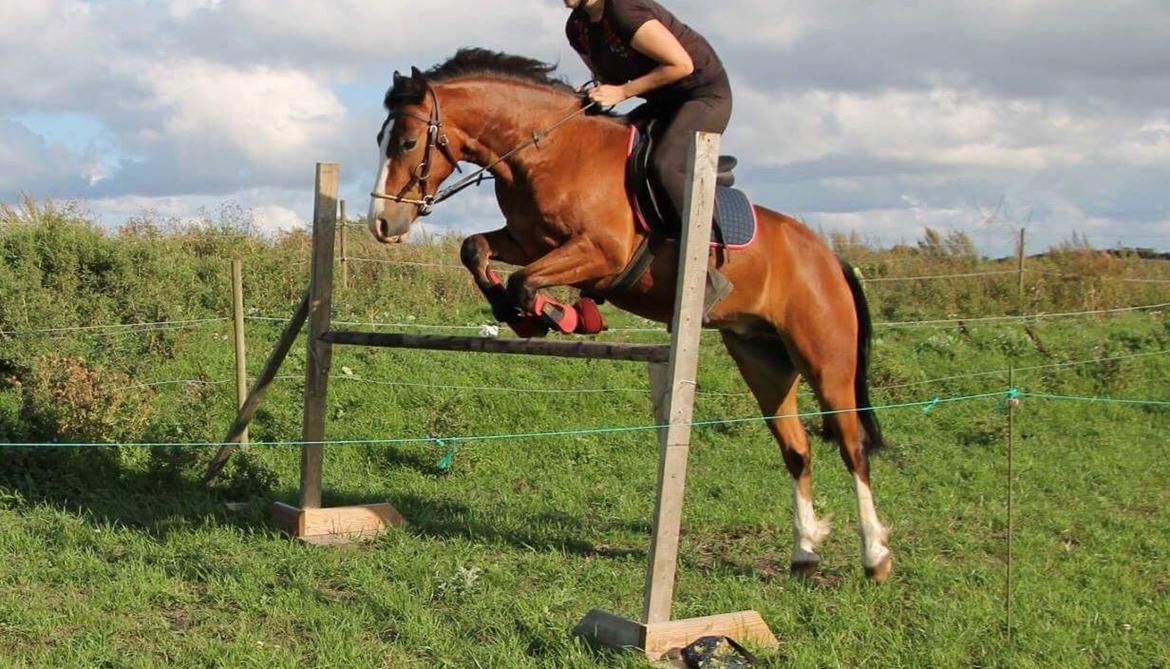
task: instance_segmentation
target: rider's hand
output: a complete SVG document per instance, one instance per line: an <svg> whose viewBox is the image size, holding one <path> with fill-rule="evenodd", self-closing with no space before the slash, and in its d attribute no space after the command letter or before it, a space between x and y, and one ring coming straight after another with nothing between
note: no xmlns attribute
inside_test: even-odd
<svg viewBox="0 0 1170 669"><path fill-rule="evenodd" d="M588 91L588 94L591 100L601 106L610 107L617 105L629 98L622 86L605 85L601 85Z"/></svg>

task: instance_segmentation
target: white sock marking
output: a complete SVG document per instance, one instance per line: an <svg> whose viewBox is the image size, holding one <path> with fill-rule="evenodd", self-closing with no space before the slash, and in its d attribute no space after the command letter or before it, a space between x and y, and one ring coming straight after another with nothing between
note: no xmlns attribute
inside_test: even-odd
<svg viewBox="0 0 1170 669"><path fill-rule="evenodd" d="M890 554L890 550L885 544L887 537L887 531L878 518L870 487L858 475L854 474L855 483L857 492L860 524L860 532L862 540L862 561L864 566L868 568L874 568L881 564Z"/></svg>
<svg viewBox="0 0 1170 669"><path fill-rule="evenodd" d="M792 563L815 563L821 561L816 552L817 548L830 532L830 526L820 521L816 518L812 500L804 498L799 492L799 481L793 480L794 506L794 543L792 557Z"/></svg>

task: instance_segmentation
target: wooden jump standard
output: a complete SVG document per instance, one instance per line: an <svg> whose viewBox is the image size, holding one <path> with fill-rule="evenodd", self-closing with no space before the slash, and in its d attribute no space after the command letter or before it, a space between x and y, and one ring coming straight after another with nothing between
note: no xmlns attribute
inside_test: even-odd
<svg viewBox="0 0 1170 669"><path fill-rule="evenodd" d="M406 523L401 514L389 504L322 509L321 501L326 392L333 344L648 362L650 382L660 446L658 493L646 581L642 623L595 608L577 626L574 631L602 646L638 649L654 660L703 636L722 635L760 646L775 647L778 642L758 613L751 611L672 621L672 606L698 362L698 356L719 143L719 135L697 133L693 141L687 169L693 176L686 193L688 224L684 226L670 346L546 340L505 339L332 331L330 327L334 241L339 173L337 164L318 164L310 289L239 413L225 442L236 442L252 416L307 314L309 326L300 498L299 508L278 502L273 508L274 521L291 535L315 544L341 543ZM223 446L207 471L209 480L219 474L233 447Z"/></svg>

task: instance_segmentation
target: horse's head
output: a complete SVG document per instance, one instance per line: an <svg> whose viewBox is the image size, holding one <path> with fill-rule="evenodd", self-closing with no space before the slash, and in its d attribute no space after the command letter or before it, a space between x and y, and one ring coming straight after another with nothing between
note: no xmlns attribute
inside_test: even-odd
<svg viewBox="0 0 1170 669"><path fill-rule="evenodd" d="M421 71L413 67L411 76L407 77L395 72L392 86L386 96L385 103L388 115L377 137L379 149L379 171L372 197L368 220L373 237L384 243L402 242L417 219L430 213L438 187L457 167L457 161L444 128L438 96Z"/></svg>

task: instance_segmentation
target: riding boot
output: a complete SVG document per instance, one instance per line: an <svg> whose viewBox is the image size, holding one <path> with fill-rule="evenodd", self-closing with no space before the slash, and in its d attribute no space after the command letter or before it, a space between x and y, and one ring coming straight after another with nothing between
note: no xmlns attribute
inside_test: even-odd
<svg viewBox="0 0 1170 669"><path fill-rule="evenodd" d="M710 313L716 305L733 292L735 286L720 272L714 268L708 268L706 276L703 316L703 324L708 325Z"/></svg>

